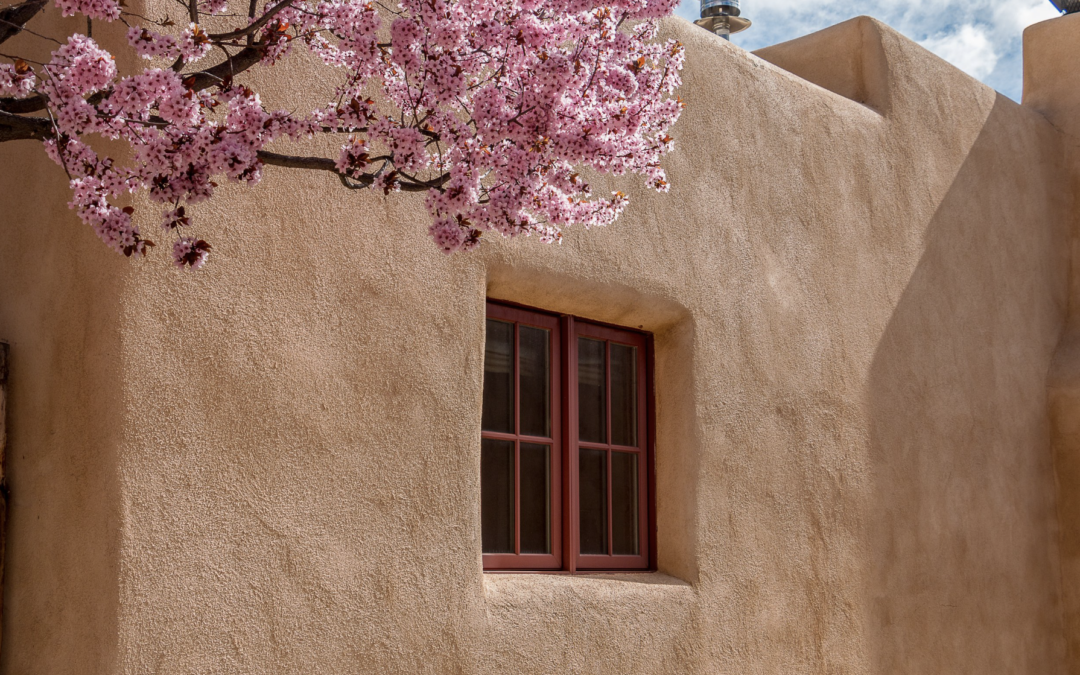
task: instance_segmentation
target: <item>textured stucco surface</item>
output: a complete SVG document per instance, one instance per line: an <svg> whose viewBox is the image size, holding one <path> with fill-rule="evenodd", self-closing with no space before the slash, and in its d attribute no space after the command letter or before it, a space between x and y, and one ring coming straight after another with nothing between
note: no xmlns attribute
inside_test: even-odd
<svg viewBox="0 0 1080 675"><path fill-rule="evenodd" d="M861 19L752 55L674 18L664 29L687 44L686 112L674 131L678 150L665 160L674 189L666 196L631 188L633 204L614 227L572 233L556 248L532 240L487 242L477 254L444 257L426 238L427 215L416 197L345 193L330 177L269 170L257 189L231 188L198 212L215 244L213 263L199 275L178 273L159 255L137 264L110 255L63 207L63 175L33 148L2 147L4 246L0 248L0 336L12 342L10 468L13 502L1 672L17 673L1062 673L1068 668L1046 376L1067 318L1073 203L1064 132L1037 110L1010 102L872 19ZM658 573L643 575L483 575L480 562L479 435L485 296L654 331L656 338ZM1062 24L1080 45L1077 23Z"/></svg>
<svg viewBox="0 0 1080 675"><path fill-rule="evenodd" d="M1076 263L1080 258L1080 248L1074 235L1068 319L1064 335L1055 353L1048 379L1049 406L1057 483L1064 625L1068 648L1069 673L1080 673L1080 268ZM1042 113L1057 127L1063 131L1062 144L1069 166L1065 180L1069 182L1074 199L1080 195L1080 130L1077 113L1080 108L1080 73L1070 67L1080 34L1080 15L1071 15L1060 19L1031 26L1025 35L1025 65L1024 104ZM1076 233L1076 216L1080 214L1074 207L1073 229Z"/></svg>

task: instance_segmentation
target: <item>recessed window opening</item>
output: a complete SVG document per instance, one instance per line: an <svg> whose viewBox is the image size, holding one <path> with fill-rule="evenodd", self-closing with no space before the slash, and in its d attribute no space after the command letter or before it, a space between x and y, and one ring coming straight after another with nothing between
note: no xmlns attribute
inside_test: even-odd
<svg viewBox="0 0 1080 675"><path fill-rule="evenodd" d="M649 373L651 343L649 334L524 308L488 302L487 313L481 448L481 504L483 557L485 570L552 571L643 570L653 568L652 515Z"/></svg>

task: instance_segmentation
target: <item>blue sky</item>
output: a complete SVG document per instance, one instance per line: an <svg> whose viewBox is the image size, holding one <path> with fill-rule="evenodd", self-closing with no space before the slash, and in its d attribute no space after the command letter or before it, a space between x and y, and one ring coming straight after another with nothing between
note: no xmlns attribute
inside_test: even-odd
<svg viewBox="0 0 1080 675"><path fill-rule="evenodd" d="M883 21L973 76L1015 100L1020 100L1022 86L1021 35L1025 26L1060 15L1048 0L846 0L741 0L742 16L753 20L753 27L733 37L733 42L751 50L795 38L859 15L869 15ZM699 0L684 0L677 12L682 17L693 20L699 17Z"/></svg>

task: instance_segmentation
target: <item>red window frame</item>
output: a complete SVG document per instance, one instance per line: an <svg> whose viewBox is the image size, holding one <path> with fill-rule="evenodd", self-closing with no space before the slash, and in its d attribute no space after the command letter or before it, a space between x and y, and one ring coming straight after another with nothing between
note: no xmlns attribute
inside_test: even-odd
<svg viewBox="0 0 1080 675"><path fill-rule="evenodd" d="M562 530L562 500L555 496L562 493L563 461L562 407L558 404L562 379L560 325L556 317L512 307L488 303L487 318L514 323L513 373L514 393L514 433L482 431L482 438L514 442L514 485L514 553L484 553L484 568L517 569L559 569L562 564L563 535ZM523 442L551 445L550 489L552 496L550 500L551 554L520 554L520 444ZM550 330L549 345L552 351L550 365L550 392L553 399L550 404L551 417L550 438L531 436L520 434L520 413L519 342L521 324Z"/></svg>
<svg viewBox="0 0 1080 675"><path fill-rule="evenodd" d="M506 303L488 301L486 318L514 323L514 434L482 430L481 437L515 443L515 553L483 553L483 568L491 572L547 572L646 571L655 570L655 487L653 467L653 444L652 336L648 333ZM521 435L519 431L519 408L518 337L520 324L551 330L551 369L551 438L544 438ZM551 444L551 554L520 554L519 447L521 442ZM578 338L605 341L606 444L578 440ZM605 451L607 515L606 544L608 554L581 554L580 549L580 524L579 454L582 448ZM611 413L611 343L636 347L637 360L637 445L621 446L612 444ZM638 533L638 553L634 555L613 555L612 452L632 453L637 457Z"/></svg>

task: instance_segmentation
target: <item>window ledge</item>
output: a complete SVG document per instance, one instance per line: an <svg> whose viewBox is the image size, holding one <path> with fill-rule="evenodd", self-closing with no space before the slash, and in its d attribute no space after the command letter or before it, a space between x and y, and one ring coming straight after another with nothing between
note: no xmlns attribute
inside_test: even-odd
<svg viewBox="0 0 1080 675"><path fill-rule="evenodd" d="M667 601L691 600L696 592L690 583L660 572L606 572L567 574L547 573L518 573L496 572L483 574L485 596L491 604L512 606L542 602L549 602L560 596L571 594L578 597L594 595L598 597L622 596L647 597L651 596L662 597Z"/></svg>

